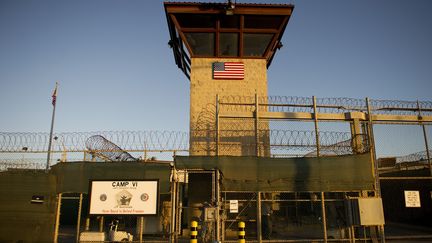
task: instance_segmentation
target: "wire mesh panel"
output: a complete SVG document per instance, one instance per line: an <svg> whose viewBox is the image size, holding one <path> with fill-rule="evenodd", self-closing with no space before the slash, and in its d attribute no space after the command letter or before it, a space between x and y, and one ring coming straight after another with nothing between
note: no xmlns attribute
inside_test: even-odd
<svg viewBox="0 0 432 243"><path fill-rule="evenodd" d="M253 119L233 118L220 119L219 141L218 146L218 155L241 156L250 156L256 154L256 136L255 123Z"/></svg>
<svg viewBox="0 0 432 243"><path fill-rule="evenodd" d="M263 238L267 238L273 240L303 240L322 239L323 237L322 224L323 220L319 193L283 192L274 192L272 193L267 193L268 197L263 197L261 205L269 204L271 207L270 223L271 227L267 236L264 229L263 233ZM262 212L263 217L265 218L265 212Z"/></svg>
<svg viewBox="0 0 432 243"><path fill-rule="evenodd" d="M270 123L270 152L272 157L303 157L307 154L313 153L316 149L314 126L313 122L304 122L281 120L271 120Z"/></svg>
<svg viewBox="0 0 432 243"><path fill-rule="evenodd" d="M377 154L380 177L380 184L386 222L385 229L387 239L396 239L409 238L407 239L421 238L432 239L432 225L429 219L432 215L432 211L430 207L432 200L431 194L432 188L431 180L429 179L430 173L428 158L429 152L426 147L425 133L427 137L429 131L428 126L423 127L422 125L388 124L378 124L374 126L374 135Z"/></svg>
<svg viewBox="0 0 432 243"><path fill-rule="evenodd" d="M238 222L244 222L246 230L246 240L257 240L257 193L249 192L222 192L223 210L223 218L222 227L224 239L222 240L237 240ZM235 199L238 203L238 208L234 209L230 208L230 201Z"/></svg>
<svg viewBox="0 0 432 243"><path fill-rule="evenodd" d="M421 125L390 124L376 124L373 126L374 132L374 136L377 158L392 157L402 157L422 151L425 151L425 147L423 133Z"/></svg>
<svg viewBox="0 0 432 243"><path fill-rule="evenodd" d="M268 192L259 192L261 196L259 197L257 192L223 192L223 228L224 236L223 240L229 242L235 242L237 236L236 231L238 222L245 222L246 228L246 239L251 242L258 241L260 230L261 238L264 242L268 241L283 242L305 242L322 241L324 238L324 223L326 226L327 241L337 241L370 240L377 237L371 233L370 227L352 227L348 208L347 197L352 196L358 197L360 192L328 192L324 193L324 202L322 201L321 192ZM236 201L238 208L230 208L230 201ZM325 215L322 209L325 208Z"/></svg>

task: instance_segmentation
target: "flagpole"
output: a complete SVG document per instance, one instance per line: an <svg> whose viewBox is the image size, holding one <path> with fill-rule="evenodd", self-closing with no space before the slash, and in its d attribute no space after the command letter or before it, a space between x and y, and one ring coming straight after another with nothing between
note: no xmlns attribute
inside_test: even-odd
<svg viewBox="0 0 432 243"><path fill-rule="evenodd" d="M48 171L50 166L51 152L52 143L53 135L54 122L55 118L56 105L57 91L58 84L56 81L56 86L52 96L52 100L53 108L51 124L49 140L48 151L47 156L46 171Z"/></svg>

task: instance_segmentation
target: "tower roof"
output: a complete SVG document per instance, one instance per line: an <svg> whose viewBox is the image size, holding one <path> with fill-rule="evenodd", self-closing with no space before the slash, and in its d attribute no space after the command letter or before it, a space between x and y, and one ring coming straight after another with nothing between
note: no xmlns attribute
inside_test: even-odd
<svg viewBox="0 0 432 243"><path fill-rule="evenodd" d="M172 47L175 60L177 65L185 74L189 79L190 67L190 58L207 58L211 57L220 58L241 58L243 59L252 58L267 59L267 67L269 67L276 51L282 47L281 38L292 13L294 6L290 4L256 4L242 3L234 4L230 2L226 3L173 2L164 2L170 37L169 45Z"/></svg>

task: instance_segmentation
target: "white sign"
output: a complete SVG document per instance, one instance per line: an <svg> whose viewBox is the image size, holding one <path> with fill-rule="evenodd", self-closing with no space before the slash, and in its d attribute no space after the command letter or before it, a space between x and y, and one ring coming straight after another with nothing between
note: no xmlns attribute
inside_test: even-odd
<svg viewBox="0 0 432 243"><path fill-rule="evenodd" d="M230 213L238 213L238 200L229 200L230 209Z"/></svg>
<svg viewBox="0 0 432 243"><path fill-rule="evenodd" d="M419 191L404 191L405 199L406 208L407 207L421 207L420 200L420 196Z"/></svg>
<svg viewBox="0 0 432 243"><path fill-rule="evenodd" d="M120 180L118 181L91 181L90 202L90 214L107 215L157 215L158 189L158 181L134 181Z"/></svg>

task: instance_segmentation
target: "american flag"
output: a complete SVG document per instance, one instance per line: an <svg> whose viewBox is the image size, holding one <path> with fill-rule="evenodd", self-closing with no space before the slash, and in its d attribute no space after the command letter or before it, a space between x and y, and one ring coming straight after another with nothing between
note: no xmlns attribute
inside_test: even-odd
<svg viewBox="0 0 432 243"><path fill-rule="evenodd" d="M236 79L240 80L244 79L244 63L240 62L217 62L213 63L213 79Z"/></svg>
<svg viewBox="0 0 432 243"><path fill-rule="evenodd" d="M56 104L57 92L57 88L58 84L56 82L56 85L52 95L52 105L55 106Z"/></svg>

